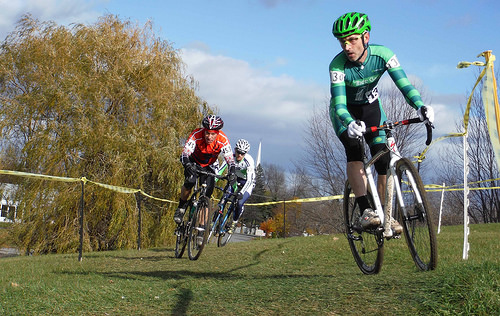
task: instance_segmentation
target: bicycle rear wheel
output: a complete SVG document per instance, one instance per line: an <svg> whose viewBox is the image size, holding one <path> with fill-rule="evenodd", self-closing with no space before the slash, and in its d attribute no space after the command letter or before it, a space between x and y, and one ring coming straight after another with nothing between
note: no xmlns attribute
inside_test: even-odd
<svg viewBox="0 0 500 316"><path fill-rule="evenodd" d="M380 233L377 233L377 230L364 231L359 221L361 214L359 207L355 201L354 196L351 196L351 188L347 180L346 183L344 193L344 213L345 233L351 249L354 258L357 265L364 274L376 274L380 271L383 261L383 255L384 251L383 244L383 240ZM370 194L368 193L371 201L372 200Z"/></svg>
<svg viewBox="0 0 500 316"><path fill-rule="evenodd" d="M191 219L191 226L189 230L188 245L188 255L190 260L197 260L201 254L202 251L206 243L207 237L208 225L207 227L208 219L208 214L210 214L210 204L208 198L202 195L199 200L196 210L195 210ZM208 211L203 222L199 222L203 217L201 212L205 212L205 209L208 209Z"/></svg>
<svg viewBox="0 0 500 316"><path fill-rule="evenodd" d="M401 189L404 207L397 203L396 210L399 214L405 237L411 255L418 269L425 271L436 269L437 263L437 243L435 230L432 221L431 211L428 202L424 186L416 168L407 158L400 159L396 166L396 171L399 181L399 185Z"/></svg>

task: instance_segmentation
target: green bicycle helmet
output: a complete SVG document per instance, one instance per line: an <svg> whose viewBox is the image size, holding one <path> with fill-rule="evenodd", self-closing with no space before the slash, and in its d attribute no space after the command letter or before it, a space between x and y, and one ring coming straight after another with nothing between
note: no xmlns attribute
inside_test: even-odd
<svg viewBox="0 0 500 316"><path fill-rule="evenodd" d="M337 38L344 38L349 36L353 34L362 34L371 30L371 25L367 15L363 13L355 12L351 12L345 14L341 16L334 22L332 31L334 36Z"/></svg>

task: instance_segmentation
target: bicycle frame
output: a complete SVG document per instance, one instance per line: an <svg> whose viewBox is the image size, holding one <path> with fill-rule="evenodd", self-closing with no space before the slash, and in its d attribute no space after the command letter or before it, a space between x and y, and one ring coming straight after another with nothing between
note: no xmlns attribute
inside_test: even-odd
<svg viewBox="0 0 500 316"><path fill-rule="evenodd" d="M346 182L344 194L344 216L347 238L356 263L362 272L366 274L375 274L379 272L383 263L384 239L399 238L404 234L412 258L419 270L424 271L435 269L437 262L437 243L432 224L432 215L426 195L424 186L417 169L409 159L401 156L392 134L393 127L415 123L421 123L420 119L416 118L393 123L388 121L384 125L367 128L368 131L384 130L386 134L386 146L368 160L364 138L361 138L363 159L362 160L368 187L367 193L371 203L371 207L378 215L382 223L377 227L364 229L360 223L362 211L356 201L348 179ZM389 154L389 161L383 207L372 171L374 165L384 154ZM391 215L401 221L402 232L395 235L391 227ZM431 125L426 123L427 133L427 146L430 142L432 137Z"/></svg>
<svg viewBox="0 0 500 316"><path fill-rule="evenodd" d="M209 241L212 235L218 236L225 233L225 226L233 212L235 206L238 202L237 195L241 188L240 184L238 182L238 189L234 192L229 192L230 187L228 182L224 188L216 187L218 189L222 191L222 196L217 206L216 212L217 216L213 218L212 223L212 228L208 239ZM228 209L228 202L233 206Z"/></svg>
<svg viewBox="0 0 500 316"><path fill-rule="evenodd" d="M206 195L207 185L206 181L200 183L199 173L212 176L219 177L218 175L198 169L196 182L189 200L188 201L186 210L189 214L177 228L176 231L177 238L176 243L175 256L179 259L183 254L187 243L188 246L188 252L190 260L196 260L200 255L206 241L206 234L201 245L194 246L192 247L197 247L192 249L191 245L195 237L194 230L199 231L198 227L200 219L204 222L208 222L208 216L211 205L204 200ZM200 202L208 207L208 212L205 213L205 209L200 210Z"/></svg>
<svg viewBox="0 0 500 316"><path fill-rule="evenodd" d="M386 147L377 153L368 161L366 157L366 153L364 153L364 169L367 180L368 186L372 195L375 206L375 211L381 220L384 229L383 233L383 237L388 238L392 237L393 233L390 224L390 216L393 215L393 207L394 191L396 191L396 197L400 206L407 216L400 186L394 184L399 183L395 165L402 157L396 145L395 139L392 135L392 130L393 126L389 126L384 129L386 133ZM387 176L385 204L383 208L376 186L372 169L375 162L388 152L390 155L390 159ZM413 187L416 186L415 180L409 173L409 179ZM422 204L422 197L417 193L417 201Z"/></svg>

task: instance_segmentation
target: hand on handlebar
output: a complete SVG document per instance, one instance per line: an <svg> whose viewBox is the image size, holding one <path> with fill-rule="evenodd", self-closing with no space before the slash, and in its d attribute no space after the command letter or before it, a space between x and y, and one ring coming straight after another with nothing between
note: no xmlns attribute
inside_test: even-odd
<svg viewBox="0 0 500 316"><path fill-rule="evenodd" d="M229 182L230 186L233 186L236 182L236 180L237 178L235 173L230 173L228 176L228 184Z"/></svg>
<svg viewBox="0 0 500 316"><path fill-rule="evenodd" d="M421 106L417 111L417 113L421 121L428 123L432 126L432 125L434 121L434 111L432 107L430 106Z"/></svg>
<svg viewBox="0 0 500 316"><path fill-rule="evenodd" d="M197 173L197 169L198 169L196 164L192 162L189 162L185 164L185 169L191 174L195 174Z"/></svg>
<svg viewBox="0 0 500 316"><path fill-rule="evenodd" d="M364 134L366 130L366 126L364 122L359 120L355 121L353 121L349 124L347 129L348 135L351 138L355 138L363 136L363 132Z"/></svg>

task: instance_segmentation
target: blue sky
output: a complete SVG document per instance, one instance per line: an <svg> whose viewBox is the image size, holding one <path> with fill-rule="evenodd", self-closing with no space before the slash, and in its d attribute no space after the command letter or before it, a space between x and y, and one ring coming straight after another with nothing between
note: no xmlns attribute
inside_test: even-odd
<svg viewBox="0 0 500 316"><path fill-rule="evenodd" d="M466 98L473 86L479 68L456 69L457 62L483 60L475 56L487 49L500 56L499 29L500 3L496 0L455 1L447 0L352 1L316 0L141 0L44 0L0 0L0 34L2 38L13 29L17 20L22 14L29 12L40 20L52 20L64 25L73 22L93 24L100 15L114 14L142 25L148 20L153 21L156 34L178 49L186 66L186 74L192 75L199 83L198 94L210 104L216 106L225 122L225 131L233 144L239 137L251 141L253 157L257 155L258 142L262 141L262 161L290 168L292 161L305 154L311 154L314 149L303 148L303 131L314 108L323 108L329 100L329 62L341 49L331 33L332 22L341 14L351 11L367 12L372 24L371 43L382 44L393 49L411 81L423 85L422 93L436 111L436 135L452 132Z"/></svg>

